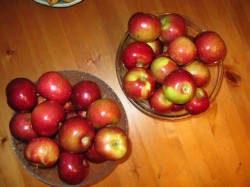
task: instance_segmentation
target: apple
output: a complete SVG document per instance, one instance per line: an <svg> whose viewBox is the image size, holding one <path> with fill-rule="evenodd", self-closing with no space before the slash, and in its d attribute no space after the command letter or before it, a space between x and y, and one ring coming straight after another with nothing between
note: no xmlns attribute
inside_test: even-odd
<svg viewBox="0 0 250 187"><path fill-rule="evenodd" d="M158 87L153 94L149 99L149 104L152 109L156 112L161 113L166 113L168 112L173 108L174 104L173 102L169 101L163 93L162 88L163 87Z"/></svg>
<svg viewBox="0 0 250 187"><path fill-rule="evenodd" d="M152 49L154 53L155 58L156 57L162 53L163 53L164 48L164 44L158 39L155 40L150 42L147 42L147 43Z"/></svg>
<svg viewBox="0 0 250 187"><path fill-rule="evenodd" d="M68 111L70 112L66 112L65 115L65 120L70 118L73 117L79 116L77 112L75 111Z"/></svg>
<svg viewBox="0 0 250 187"><path fill-rule="evenodd" d="M181 36L185 36L187 32L187 26L184 18L180 15L175 13L170 13L172 14L167 14L160 17L161 27L161 33L159 37L160 40L165 43L168 43L174 39Z"/></svg>
<svg viewBox="0 0 250 187"><path fill-rule="evenodd" d="M88 176L90 168L89 165L88 161L86 159L83 154L77 153L72 153L64 151L62 152L61 153L58 162L58 167L57 169L59 177L62 181L70 185L75 185L81 183Z"/></svg>
<svg viewBox="0 0 250 187"><path fill-rule="evenodd" d="M162 88L163 92L167 99L171 101L175 104L183 104L189 101L194 97L196 89L196 85L193 79L191 74L187 71L182 69L177 69L170 73L166 78L162 86Z"/></svg>
<svg viewBox="0 0 250 187"><path fill-rule="evenodd" d="M167 51L164 50L159 56L162 57L170 57Z"/></svg>
<svg viewBox="0 0 250 187"><path fill-rule="evenodd" d="M156 85L156 79L148 69L142 68L137 67L129 70L126 72L122 79L122 87L125 94L130 98L136 100L145 100L149 98L153 93L155 89Z"/></svg>
<svg viewBox="0 0 250 187"><path fill-rule="evenodd" d="M92 102L100 98L101 98L101 91L98 85L94 82L90 80L82 80L73 86L72 91L71 99L70 99L74 108L77 110L83 110L87 109Z"/></svg>
<svg viewBox="0 0 250 187"><path fill-rule="evenodd" d="M66 119L77 116L81 117L86 118L86 110L80 110L76 111L72 111L66 112L66 116L65 119Z"/></svg>
<svg viewBox="0 0 250 187"><path fill-rule="evenodd" d="M55 165L59 158L60 152L60 150L56 142L50 138L46 137L38 137L33 139L26 144L24 148L24 157L31 165L43 167L50 167L54 165Z"/></svg>
<svg viewBox="0 0 250 187"><path fill-rule="evenodd" d="M37 105L47 100L46 99L46 98L38 94L37 99Z"/></svg>
<svg viewBox="0 0 250 187"><path fill-rule="evenodd" d="M66 112L71 112L75 111L75 109L71 101L70 100L66 102L63 106L63 107L65 111Z"/></svg>
<svg viewBox="0 0 250 187"><path fill-rule="evenodd" d="M154 53L152 48L146 43L142 42L132 42L127 45L122 52L121 57L122 61L124 65L127 69L131 69L137 67L142 67L147 68L150 64L154 57Z"/></svg>
<svg viewBox="0 0 250 187"><path fill-rule="evenodd" d="M151 73L152 73L158 83L163 84L164 81L167 75L168 75L174 70L178 68L177 64L170 58L169 57L161 56L157 56L152 62L150 66Z"/></svg>
<svg viewBox="0 0 250 187"><path fill-rule="evenodd" d="M54 101L62 105L64 105L70 98L72 91L72 87L69 81L65 78L58 72L54 71L50 71L41 75L38 80L36 85L38 93L44 97L48 100Z"/></svg>
<svg viewBox="0 0 250 187"><path fill-rule="evenodd" d="M16 78L12 80L7 84L5 92L7 100L8 105L14 110L17 112L25 112L30 111L36 106L37 102L37 94L36 85L30 80L26 78Z"/></svg>
<svg viewBox="0 0 250 187"><path fill-rule="evenodd" d="M137 41L146 42L153 41L158 38L161 32L161 23L159 19L154 15L149 13L137 12L130 17L130 18L128 22L128 32L131 36L133 38Z"/></svg>
<svg viewBox="0 0 250 187"><path fill-rule="evenodd" d="M128 153L129 144L129 140L127 135L125 131L122 129L118 127L114 126L107 126L103 128L102 128L97 132L95 137L94 140L96 151L106 159L109 160L117 160L121 159L126 156L127 151Z"/></svg>
<svg viewBox="0 0 250 187"><path fill-rule="evenodd" d="M81 118L83 117L75 116L77 117L72 117L65 120L60 128L58 133L58 137L61 147L65 150L71 152L77 153L81 153L87 150L91 145L95 135L95 131L93 126L92 125L86 118Z"/></svg>
<svg viewBox="0 0 250 187"><path fill-rule="evenodd" d="M210 78L210 72L208 66L199 60L194 60L193 62L181 68L187 71L192 75L194 80L197 87L203 87L209 82Z"/></svg>
<svg viewBox="0 0 250 187"><path fill-rule="evenodd" d="M171 111L176 112L178 112L184 109L184 104L174 104L174 105L171 110Z"/></svg>
<svg viewBox="0 0 250 187"><path fill-rule="evenodd" d="M86 118L86 110L79 110L75 112L79 115L78 116Z"/></svg>
<svg viewBox="0 0 250 187"><path fill-rule="evenodd" d="M191 100L186 103L185 104L185 110L189 113L193 115L196 115L206 111L209 107L210 103L208 95L206 91L202 88L198 87L196 90L196 94L195 95Z"/></svg>
<svg viewBox="0 0 250 187"><path fill-rule="evenodd" d="M121 118L121 111L119 106L115 100L107 98L102 98L93 102L88 108L86 112L86 117L91 123L95 128L100 128L110 124L115 124L119 122Z"/></svg>
<svg viewBox="0 0 250 187"><path fill-rule="evenodd" d="M40 104L36 106L32 112L31 116L31 120L33 128L40 136L52 136L56 134L58 131L60 121L61 122L64 120L65 114L63 106L62 106L55 102L51 101L45 101Z"/></svg>
<svg viewBox="0 0 250 187"><path fill-rule="evenodd" d="M194 39L194 41L195 45L196 45L198 58L203 62L207 64L212 64L224 59L226 55L227 51L226 45L224 41L219 34L213 31L206 31L199 33Z"/></svg>
<svg viewBox="0 0 250 187"><path fill-rule="evenodd" d="M12 135L17 139L22 142L28 142L34 138L38 137L38 135L34 130L31 121L31 113L29 112L27 113L15 113L13 117L11 119L9 123L9 128Z"/></svg>
<svg viewBox="0 0 250 187"><path fill-rule="evenodd" d="M105 158L96 151L94 143L93 143L89 149L85 152L84 151L84 156L85 156L87 160L93 163L99 164L105 162L106 160Z"/></svg>
<svg viewBox="0 0 250 187"><path fill-rule="evenodd" d="M169 43L167 51L169 55L178 65L183 66L181 65L186 65L194 61L197 55L197 51L196 46L192 40L185 36L181 36L176 38Z"/></svg>

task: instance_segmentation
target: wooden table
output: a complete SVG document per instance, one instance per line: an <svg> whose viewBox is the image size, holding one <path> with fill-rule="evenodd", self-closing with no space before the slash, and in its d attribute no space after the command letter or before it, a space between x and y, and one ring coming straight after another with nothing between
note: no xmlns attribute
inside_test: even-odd
<svg viewBox="0 0 250 187"><path fill-rule="evenodd" d="M174 187L189 186L202 187L206 186L227 187L231 186L240 187L250 186L250 101L249 97L250 89L249 83L250 77L249 71L250 67L250 0L244 0L154 0L86 0L74 6L66 8L51 8L37 3L31 0L6 0L0 2L0 88L1 93L0 100L0 183L0 187L43 186L48 185L34 178L21 166L12 149L8 124L12 113L6 102L5 91L6 84L12 79L18 77L26 77L34 81L44 72L52 70L81 70L97 76L111 86L120 98L126 110L129 123L129 134L132 144L132 153L125 162L119 164L113 172L93 186L113 186L126 187L151 186ZM137 11L154 13L173 12L184 14L199 24L217 32L224 38L228 48L228 53L224 63L224 79L219 93L216 100L205 114L188 119L175 122L152 119L136 109L128 100L123 93L116 78L115 65L116 52L121 38L127 29L127 22L130 16Z"/></svg>

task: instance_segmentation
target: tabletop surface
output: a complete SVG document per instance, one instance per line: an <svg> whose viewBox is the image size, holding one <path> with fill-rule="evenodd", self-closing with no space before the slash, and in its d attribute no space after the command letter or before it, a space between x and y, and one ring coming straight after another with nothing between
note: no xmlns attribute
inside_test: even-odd
<svg viewBox="0 0 250 187"><path fill-rule="evenodd" d="M119 97L127 113L129 125L129 135L131 143L131 152L128 158L122 162L107 176L92 186L110 186L131 187L146 186L179 187L183 186L200 187L208 186L219 187L226 186L245 187L250 185L250 101L249 97L250 89L250 70L250 0L156 0L119 0L85 0L73 6L65 8L52 8L32 1L14 0L0 1L0 89L1 93L0 98L0 187L49 186L31 176L21 165L12 149L9 128L9 123L12 113L6 102L5 89L8 82L17 77L26 77L34 81L45 71L78 70L90 73L105 81L115 92ZM224 65L224 77L219 93L209 109L204 114L178 121L170 121L154 119L142 113L131 104L122 91L116 78L115 63L117 49L121 39L127 29L127 22L132 14L139 11L156 14L166 12L173 12L185 15L195 22L204 26L209 30L215 31L221 35L227 46L228 50Z"/></svg>

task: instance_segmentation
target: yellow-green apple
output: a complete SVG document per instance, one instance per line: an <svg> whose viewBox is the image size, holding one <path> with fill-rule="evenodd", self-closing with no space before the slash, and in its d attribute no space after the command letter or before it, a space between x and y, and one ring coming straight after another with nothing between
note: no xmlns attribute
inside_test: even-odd
<svg viewBox="0 0 250 187"><path fill-rule="evenodd" d="M116 126L107 126L98 130L94 139L94 143L95 145L96 151L106 159L109 160L117 160L121 159L125 157L128 151L129 147L129 140L128 136L124 130Z"/></svg>
<svg viewBox="0 0 250 187"><path fill-rule="evenodd" d="M194 80L197 87L202 87L206 85L209 82L210 78L210 72L208 66L199 60L194 60L193 62L181 68L187 71L192 74Z"/></svg>
<svg viewBox="0 0 250 187"><path fill-rule="evenodd" d="M154 53L152 48L146 43L142 42L132 42L127 45L122 52L121 57L123 63L127 69L131 69L135 67L142 67L147 68L150 64L154 57Z"/></svg>
<svg viewBox="0 0 250 187"><path fill-rule="evenodd" d="M36 85L38 93L44 97L48 100L54 101L62 105L64 105L70 98L72 91L72 87L69 81L65 78L58 72L54 71L50 71L41 75L38 80Z"/></svg>
<svg viewBox="0 0 250 187"><path fill-rule="evenodd" d="M38 166L43 167L50 167L54 165L55 165L59 158L60 152L60 150L57 143L52 139L48 137L38 137L33 139L26 144L24 148L24 157L30 164L35 166L38 167Z"/></svg>
<svg viewBox="0 0 250 187"><path fill-rule="evenodd" d="M179 67L177 65L171 58L163 56L157 56L152 62L150 66L151 73L152 73L158 83L163 84L164 81L167 75L171 73L171 72Z"/></svg>
<svg viewBox="0 0 250 187"><path fill-rule="evenodd" d="M183 66L181 65L186 65L192 62L196 58L197 54L197 50L195 45L194 42L187 37L185 36L180 36L182 37L178 37L171 41L168 46L167 51L169 55L178 65Z"/></svg>
<svg viewBox="0 0 250 187"><path fill-rule="evenodd" d="M194 39L194 40L197 50L197 54L200 60L207 64L212 64L224 59L226 55L227 51L227 48L225 43L221 36L217 33L213 31L206 31L199 33Z"/></svg>
<svg viewBox="0 0 250 187"><path fill-rule="evenodd" d="M156 84L156 80L155 78L149 70L144 68L140 68L136 67L138 68L134 68L127 71L122 80L122 85L124 93L130 98L136 100L145 100L149 98L153 93L155 89Z"/></svg>
<svg viewBox="0 0 250 187"><path fill-rule="evenodd" d="M210 103L208 95L206 91L202 88L198 87L196 90L195 96L189 101L183 105L185 105L185 110L189 113L193 115L196 115L206 111L209 107Z"/></svg>
<svg viewBox="0 0 250 187"><path fill-rule="evenodd" d="M77 153L81 153L87 150L91 145L95 135L95 131L93 126L92 125L87 119L82 117L76 116L77 117L72 117L65 120L60 128L58 133L58 137L61 147L65 150L71 152Z"/></svg>
<svg viewBox="0 0 250 187"><path fill-rule="evenodd" d="M130 17L130 18L128 22L128 32L131 36L133 38L137 41L146 42L153 41L158 38L161 32L161 24L159 19L154 15L149 13L137 12Z"/></svg>
<svg viewBox="0 0 250 187"><path fill-rule="evenodd" d="M30 111L36 106L37 102L37 92L35 83L34 83L30 80L26 78L20 78L22 77L13 79L7 84L5 92L7 100L8 105L14 110L17 112L25 112Z"/></svg>
<svg viewBox="0 0 250 187"><path fill-rule="evenodd" d="M167 14L160 17L161 27L161 33L159 37L159 39L165 43L168 43L174 39L181 36L185 36L187 32L187 26L184 18L180 15L175 13L170 13L172 14Z"/></svg>
<svg viewBox="0 0 250 187"><path fill-rule="evenodd" d="M86 117L91 123L95 128L100 128L110 124L115 124L119 122L121 118L121 112L120 108L118 104L115 100L108 98L100 98L92 103L88 108L86 112Z"/></svg>
<svg viewBox="0 0 250 187"><path fill-rule="evenodd" d="M193 79L191 74L187 71L182 69L177 69L170 73L166 78L162 86L162 88L163 92L167 99L171 101L176 104L183 104L189 101L194 97L196 90L196 85Z"/></svg>
<svg viewBox="0 0 250 187"><path fill-rule="evenodd" d="M155 40L150 42L147 42L147 43L152 49L154 53L155 58L156 57L162 53L164 49L164 44L158 39Z"/></svg>
<svg viewBox="0 0 250 187"><path fill-rule="evenodd" d="M84 110L88 108L92 102L100 98L101 98L101 91L99 86L94 81L88 80L84 80L75 84L72 89L72 94L70 99L75 110Z"/></svg>
<svg viewBox="0 0 250 187"><path fill-rule="evenodd" d="M51 101L45 101L36 106L32 112L31 116L31 120L33 128L40 136L52 136L56 134L58 132L59 124L60 123L64 120L65 114L63 107L59 104L55 102Z"/></svg>
<svg viewBox="0 0 250 187"><path fill-rule="evenodd" d="M89 174L90 169L88 161L86 159L83 154L79 153L73 153L65 151L61 152L58 162L58 167L57 169L59 178L66 183L70 185L76 185L84 181Z"/></svg>
<svg viewBox="0 0 250 187"><path fill-rule="evenodd" d="M27 113L15 113L13 117L11 119L9 123L9 128L12 135L14 137L20 141L23 142L28 142L34 138L38 137L38 135L34 130L31 121L31 113L29 112Z"/></svg>
<svg viewBox="0 0 250 187"><path fill-rule="evenodd" d="M149 99L149 101L148 101L150 106L155 112L162 113L166 113L168 112L173 108L174 104L173 102L169 101L163 93L162 88L163 87L158 87L153 94Z"/></svg>
<svg viewBox="0 0 250 187"><path fill-rule="evenodd" d="M93 163L99 164L105 162L106 160L103 156L98 153L95 148L95 144L93 143L89 149L85 152L84 151L84 156L85 156L87 160Z"/></svg>

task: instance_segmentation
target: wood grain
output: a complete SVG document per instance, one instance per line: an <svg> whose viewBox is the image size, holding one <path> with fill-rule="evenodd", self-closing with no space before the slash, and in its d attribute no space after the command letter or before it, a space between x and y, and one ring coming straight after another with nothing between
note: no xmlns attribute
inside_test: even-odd
<svg viewBox="0 0 250 187"><path fill-rule="evenodd" d="M140 186L203 187L245 187L250 186L250 101L249 97L250 89L250 70L250 0L181 0L177 1L169 0L119 0L85 0L74 6L66 8L53 8L41 5L33 1L13 0L7 1L0 1L0 89L1 93L0 98L0 183L1 187L43 186L47 185L31 176L20 164L13 151L10 140L9 123L11 111L6 102L5 93L5 87L10 80L17 77L27 77L34 81L44 72L51 70L79 70L94 74L109 84L119 96L126 110L129 122L129 134L131 141L132 150L128 159L118 165L113 172L93 186L105 186L136 187ZM190 119L173 122L153 119L140 112L127 100L120 87L116 78L115 65L116 52L122 37L127 29L127 21L132 14L139 11L152 13L175 12L185 15L195 22L219 33L225 41L228 49L227 56L224 62L224 79L219 93L208 111L202 115L197 116Z"/></svg>

